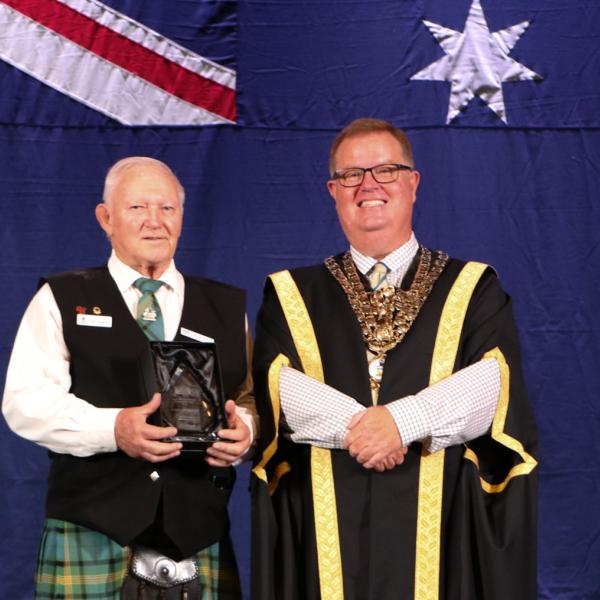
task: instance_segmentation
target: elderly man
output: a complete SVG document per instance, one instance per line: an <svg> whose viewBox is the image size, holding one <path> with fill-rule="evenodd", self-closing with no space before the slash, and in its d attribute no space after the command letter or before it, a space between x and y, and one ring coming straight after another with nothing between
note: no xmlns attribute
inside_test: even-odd
<svg viewBox="0 0 600 600"><path fill-rule="evenodd" d="M502 291L494 270L480 263L465 263L419 245L412 230L412 213L420 177L414 166L411 146L405 134L382 120L360 119L347 126L336 138L331 149L329 191L351 249L316 266L277 273L268 278L257 325L255 380L262 435L253 481L255 524L253 586L254 600L489 600L536 599L535 539L535 426L525 394L519 363L518 343L508 296Z"/></svg>
<svg viewBox="0 0 600 600"><path fill-rule="evenodd" d="M112 253L106 267L76 271L48 277L32 300L19 327L8 370L2 412L14 432L49 449L51 461L44 528L36 576L36 598L148 598L231 599L240 597L237 571L228 534L227 503L235 476L231 465L245 456L252 442L255 429L244 292L219 282L183 276L176 268L173 259L182 227L184 189L167 165L147 157L129 157L114 164L106 178L103 202L96 207L96 218L112 244ZM187 340L216 340L227 401L225 407L228 425L219 432L221 438L203 455L182 453L182 443L163 440L178 433L175 428L151 424L147 419L160 407L161 397L142 374L142 357L149 357L149 340ZM161 566L158 583L127 574L129 562L144 578L155 564Z"/></svg>

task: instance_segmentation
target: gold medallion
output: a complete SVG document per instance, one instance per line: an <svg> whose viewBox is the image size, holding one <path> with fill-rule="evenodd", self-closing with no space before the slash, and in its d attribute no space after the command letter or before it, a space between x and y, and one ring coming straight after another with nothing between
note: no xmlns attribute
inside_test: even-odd
<svg viewBox="0 0 600 600"><path fill-rule="evenodd" d="M444 252L438 252L434 258L432 252L422 247L415 276L408 290L386 286L376 291L366 289L361 280L349 252L344 253L340 265L331 257L325 260L325 265L343 289L360 325L363 338L368 350L376 356L378 368L373 361L369 366L371 385L378 387L383 363L388 352L401 342L414 322L440 274L450 258Z"/></svg>

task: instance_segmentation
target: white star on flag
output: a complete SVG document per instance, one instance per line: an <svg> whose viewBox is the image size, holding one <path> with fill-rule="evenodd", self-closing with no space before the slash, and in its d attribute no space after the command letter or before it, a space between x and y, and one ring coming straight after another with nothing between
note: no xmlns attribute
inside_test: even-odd
<svg viewBox="0 0 600 600"><path fill-rule="evenodd" d="M478 96L507 124L507 118L502 89L502 83L506 82L542 79L540 75L508 56L510 52L529 25L528 20L493 33L489 29L479 0L473 0L465 24L463 33L426 20L422 20L440 45L446 54L412 76L410 80L450 81L451 88L447 118L447 124L467 105L474 96Z"/></svg>

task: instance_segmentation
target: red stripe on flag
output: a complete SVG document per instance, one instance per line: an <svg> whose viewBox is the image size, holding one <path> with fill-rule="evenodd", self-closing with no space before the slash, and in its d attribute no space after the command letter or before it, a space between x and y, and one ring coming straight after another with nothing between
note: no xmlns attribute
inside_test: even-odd
<svg viewBox="0 0 600 600"><path fill-rule="evenodd" d="M229 88L195 73L132 41L56 0L0 0L26 16L99 56L135 74L149 82L182 99L234 122L236 117L235 91Z"/></svg>

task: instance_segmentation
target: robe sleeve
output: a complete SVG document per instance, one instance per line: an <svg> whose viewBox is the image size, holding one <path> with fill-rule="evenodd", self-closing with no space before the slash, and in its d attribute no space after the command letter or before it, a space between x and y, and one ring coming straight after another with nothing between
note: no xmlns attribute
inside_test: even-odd
<svg viewBox="0 0 600 600"><path fill-rule="evenodd" d="M252 548L253 564L251 582L251 598L263 600L277 600L276 572L274 568L281 538L273 495L276 491L279 480L289 469L279 442L279 430L280 412L278 383L281 366L290 366L302 371L298 356L278 298L271 281L267 279L262 305L257 318L253 368L257 410L260 421L260 432L250 484L252 503Z"/></svg>
<svg viewBox="0 0 600 600"><path fill-rule="evenodd" d="M536 587L537 431L527 395L520 364L520 351L510 298L502 289L494 272L489 268L482 278L471 300L463 328L461 348L455 368L461 368L489 356L498 360L501 373L500 397L490 432L467 443L456 496L450 512L447 532L446 565L456 572L447 597L476 598L480 600L503 600L507 598L535 600L537 596Z"/></svg>

